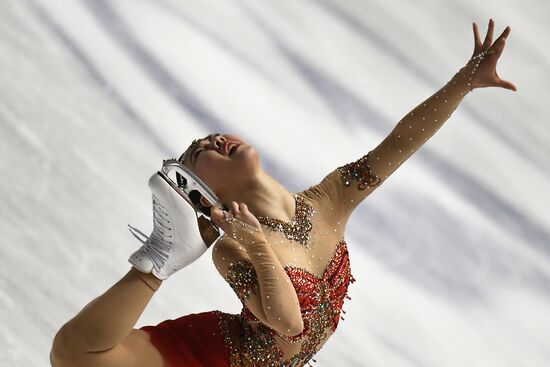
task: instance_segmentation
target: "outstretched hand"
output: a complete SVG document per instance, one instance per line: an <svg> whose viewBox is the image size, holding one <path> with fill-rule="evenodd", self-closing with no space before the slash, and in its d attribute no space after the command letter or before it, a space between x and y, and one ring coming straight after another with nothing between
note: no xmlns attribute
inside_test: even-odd
<svg viewBox="0 0 550 367"><path fill-rule="evenodd" d="M516 86L509 81L503 80L499 77L496 71L496 65L505 47L505 41L512 29L508 26L494 43L492 42L493 38L494 23L493 19L490 19L487 33L483 43L482 44L476 22L473 23L474 41L475 46L472 57L484 51L489 51L480 64L470 82L473 89L487 87L500 87L512 90L517 91Z"/></svg>

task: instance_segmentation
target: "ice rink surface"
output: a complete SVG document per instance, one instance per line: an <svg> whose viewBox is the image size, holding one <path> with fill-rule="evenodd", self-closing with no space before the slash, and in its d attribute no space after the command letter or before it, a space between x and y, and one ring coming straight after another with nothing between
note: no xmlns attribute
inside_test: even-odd
<svg viewBox="0 0 550 367"><path fill-rule="evenodd" d="M516 84L518 92L494 88L478 89L469 94L440 131L360 205L349 222L346 235L355 279L344 307L347 313L334 335L316 356L317 366L420 367L539 367L550 366L550 137L548 104L550 80L549 1L336 1L92 0L72 1L5 0L0 3L0 164L1 169L0 366L48 366L52 339L59 327L129 271L128 256L140 245L127 231L128 222L147 232L152 228L151 201L147 180L165 158L178 156L193 139L215 132L236 134L257 148L264 169L294 193L315 184L337 166L356 160L376 146L405 114L442 87L469 58L473 49L472 21L476 21L484 38L489 17L495 17L495 39L508 24L513 28L498 66L499 76ZM136 327L211 309L239 313L241 303L214 268L209 252L165 282L151 301Z"/></svg>

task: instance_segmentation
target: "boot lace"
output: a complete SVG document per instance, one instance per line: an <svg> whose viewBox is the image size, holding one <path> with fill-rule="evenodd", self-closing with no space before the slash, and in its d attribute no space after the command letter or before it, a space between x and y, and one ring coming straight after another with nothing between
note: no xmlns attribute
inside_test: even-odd
<svg viewBox="0 0 550 367"><path fill-rule="evenodd" d="M152 195L153 207L153 230L150 236L146 236L144 233L128 224L131 234L143 244L142 250L145 254L153 263L154 268L158 271L162 268L169 258L170 251L172 248L173 235L168 213L166 209L154 194ZM141 239L138 234L142 237Z"/></svg>

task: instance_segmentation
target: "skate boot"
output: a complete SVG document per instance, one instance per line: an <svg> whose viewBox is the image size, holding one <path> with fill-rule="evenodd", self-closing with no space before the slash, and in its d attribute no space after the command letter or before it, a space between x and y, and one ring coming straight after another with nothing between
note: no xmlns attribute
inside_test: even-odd
<svg viewBox="0 0 550 367"><path fill-rule="evenodd" d="M148 183L152 193L153 213L153 229L149 238L139 230L129 226L131 233L144 245L129 257L128 261L138 270L145 273L151 273L161 280L165 280L171 275L199 258L220 235L218 229L207 219L203 216L198 217L196 209L184 190L176 190L174 182L168 176L169 170L163 164L163 171L153 174ZM214 194L210 192L210 199L218 206L222 206ZM205 185L198 179L193 182L198 185ZM202 189L195 189L202 192L206 190Z"/></svg>

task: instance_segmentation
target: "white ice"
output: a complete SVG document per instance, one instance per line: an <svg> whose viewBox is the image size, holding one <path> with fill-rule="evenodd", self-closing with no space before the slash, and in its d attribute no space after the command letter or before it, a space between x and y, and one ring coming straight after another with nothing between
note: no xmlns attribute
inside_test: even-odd
<svg viewBox="0 0 550 367"><path fill-rule="evenodd" d="M144 230L151 227L151 203L147 180L165 158L177 156L193 139L212 132L235 133L257 148L264 168L294 193L316 183L333 168L361 157L378 144L405 114L444 85L470 56L473 49L472 21L476 21L484 37L489 17L495 17L497 36L508 24L513 29L498 65L499 76L516 84L518 92L494 88L479 89L468 95L444 127L355 211L346 234L355 278L337 332L316 356L318 366L420 367L550 366L550 133L549 124L550 3L542 0L512 1L341 1L89 0L73 1L5 0L0 3L0 236L0 366L47 366L53 336L62 325L121 278L130 268L127 258L139 245L126 229L127 222ZM215 309L238 314L241 304L213 267L209 252L164 283L135 326L155 325L168 318Z"/></svg>

